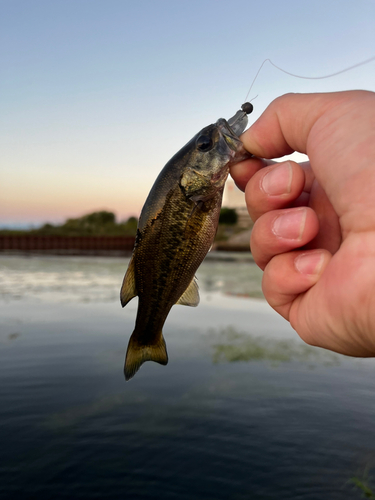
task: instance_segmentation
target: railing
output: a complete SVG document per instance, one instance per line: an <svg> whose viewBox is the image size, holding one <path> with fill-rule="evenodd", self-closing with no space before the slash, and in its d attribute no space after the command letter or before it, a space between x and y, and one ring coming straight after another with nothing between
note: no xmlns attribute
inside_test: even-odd
<svg viewBox="0 0 375 500"><path fill-rule="evenodd" d="M101 254L110 253L129 253L133 248L135 238L130 236L59 236L37 235L0 235L0 252L12 251L29 252L57 253L76 254L93 254L97 253Z"/></svg>

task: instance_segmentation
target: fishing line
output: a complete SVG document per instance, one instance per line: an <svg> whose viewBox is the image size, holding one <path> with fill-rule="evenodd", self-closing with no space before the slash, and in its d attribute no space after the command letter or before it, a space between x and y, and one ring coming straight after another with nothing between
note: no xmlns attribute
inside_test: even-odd
<svg viewBox="0 0 375 500"><path fill-rule="evenodd" d="M375 59L375 55L373 57L341 70L331 74L322 76L314 77L303 76L291 73L278 66L274 63L268 58L264 60L255 76L255 77L252 83L246 96L245 101L246 102L248 97L257 78L262 68L266 62L268 62L277 69L288 75L298 78L302 79L315 80L329 78L343 73L358 67L369 63Z"/></svg>

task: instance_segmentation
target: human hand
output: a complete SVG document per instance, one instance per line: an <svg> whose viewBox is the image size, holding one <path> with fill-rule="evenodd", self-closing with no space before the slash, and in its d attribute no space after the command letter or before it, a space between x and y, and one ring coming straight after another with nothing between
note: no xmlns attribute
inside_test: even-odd
<svg viewBox="0 0 375 500"><path fill-rule="evenodd" d="M251 248L255 261L263 270L263 292L270 305L288 321L306 343L353 356L375 356L375 93L363 91L352 91L324 94L287 94L273 101L260 118L241 137L246 149L256 157L242 162L232 167L231 174L237 185L244 191L249 214L255 222L251 238ZM294 151L308 154L309 162L298 164L291 161L276 164L260 158L268 159L281 157Z"/></svg>

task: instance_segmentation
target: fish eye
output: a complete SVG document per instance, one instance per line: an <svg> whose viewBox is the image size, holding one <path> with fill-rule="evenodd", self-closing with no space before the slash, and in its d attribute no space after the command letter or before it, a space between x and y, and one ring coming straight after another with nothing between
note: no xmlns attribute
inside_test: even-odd
<svg viewBox="0 0 375 500"><path fill-rule="evenodd" d="M209 136L205 135L202 135L197 138L196 143L197 147L200 151L205 152L211 150L213 146L213 142L211 138Z"/></svg>

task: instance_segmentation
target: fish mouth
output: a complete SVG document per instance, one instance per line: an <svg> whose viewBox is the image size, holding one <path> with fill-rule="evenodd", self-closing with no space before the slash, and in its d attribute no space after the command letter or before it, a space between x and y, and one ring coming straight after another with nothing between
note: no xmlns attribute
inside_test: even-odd
<svg viewBox="0 0 375 500"><path fill-rule="evenodd" d="M214 185L223 186L228 175L230 166L231 166L239 162L252 156L248 151L246 151L242 142L239 137L244 131L248 123L247 113L243 111L238 111L231 119L227 120L220 118L216 123L216 128L220 136L218 152L224 155L227 155L228 160L224 167L214 175L212 176L211 181Z"/></svg>
<svg viewBox="0 0 375 500"><path fill-rule="evenodd" d="M232 132L238 137L244 132L248 123L248 117L247 115L248 113L242 110L240 110L236 112L234 116L230 118L227 122ZM244 103L243 108L245 105Z"/></svg>
<svg viewBox="0 0 375 500"><path fill-rule="evenodd" d="M223 119L218 120L217 124L229 146L236 151L239 149L239 138L246 128L248 123L248 112L242 109L237 111L234 116L227 121ZM246 109L244 104L242 108Z"/></svg>
<svg viewBox="0 0 375 500"><path fill-rule="evenodd" d="M221 136L224 140L223 142L229 150L230 158L228 166L231 166L241 161L251 157L252 155L245 149L243 144L239 137L242 134L246 127L248 122L247 114L243 111L239 111L228 121L221 118L216 123L217 128Z"/></svg>
<svg viewBox="0 0 375 500"><path fill-rule="evenodd" d="M232 151L236 152L242 143L239 139L238 135L233 131L229 124L225 119L221 118L216 123L216 125L220 134L224 139L226 144Z"/></svg>

